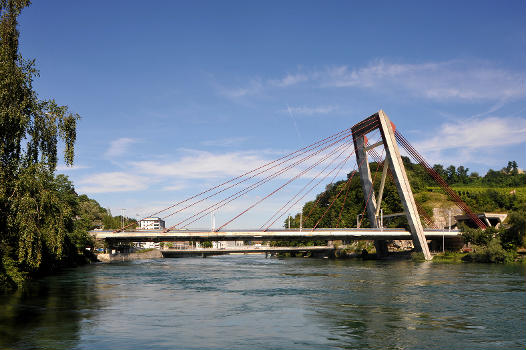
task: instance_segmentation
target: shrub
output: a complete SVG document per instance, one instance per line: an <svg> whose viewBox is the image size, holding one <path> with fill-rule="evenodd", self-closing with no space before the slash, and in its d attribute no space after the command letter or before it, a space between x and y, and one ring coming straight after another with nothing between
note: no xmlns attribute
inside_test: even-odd
<svg viewBox="0 0 526 350"><path fill-rule="evenodd" d="M210 241L205 241L201 242L201 247L206 248L212 248L213 246L212 242Z"/></svg>
<svg viewBox="0 0 526 350"><path fill-rule="evenodd" d="M419 197L419 201L422 203L424 203L430 200L430 198L428 194L424 192L425 193L422 193Z"/></svg>
<svg viewBox="0 0 526 350"><path fill-rule="evenodd" d="M502 248L501 242L499 238L495 238L490 241L486 247L476 246L474 252L468 254L461 259L464 261L474 262L489 263L502 263L513 262L515 257L513 252L508 252Z"/></svg>
<svg viewBox="0 0 526 350"><path fill-rule="evenodd" d="M420 262L425 261L425 257L423 253L421 252L412 252L411 255L411 260L416 262Z"/></svg>
<svg viewBox="0 0 526 350"><path fill-rule="evenodd" d="M523 213L516 212L512 212L509 217L508 222L509 226L501 231L501 235L502 244L505 248L510 249L517 247L522 247L526 246L526 218Z"/></svg>
<svg viewBox="0 0 526 350"><path fill-rule="evenodd" d="M470 228L466 226L461 227L463 240L467 243L470 243L479 246L487 246L493 238L497 235L498 231L494 228L490 227L484 230L477 228Z"/></svg>

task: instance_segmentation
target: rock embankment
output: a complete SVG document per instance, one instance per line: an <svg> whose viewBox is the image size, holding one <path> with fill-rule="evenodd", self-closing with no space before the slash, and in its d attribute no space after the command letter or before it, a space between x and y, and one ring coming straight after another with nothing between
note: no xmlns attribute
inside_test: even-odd
<svg viewBox="0 0 526 350"><path fill-rule="evenodd" d="M451 209L451 223L452 225L456 224L456 220L455 220L454 216L463 214L462 210L455 206L451 206L449 207L437 207L433 208L433 222L436 227L443 228L447 228L449 225L449 212Z"/></svg>
<svg viewBox="0 0 526 350"><path fill-rule="evenodd" d="M144 259L157 259L163 257L159 249L155 249L145 252L131 253L127 253L105 254L98 254L97 257L98 261L107 263L116 262L135 260Z"/></svg>

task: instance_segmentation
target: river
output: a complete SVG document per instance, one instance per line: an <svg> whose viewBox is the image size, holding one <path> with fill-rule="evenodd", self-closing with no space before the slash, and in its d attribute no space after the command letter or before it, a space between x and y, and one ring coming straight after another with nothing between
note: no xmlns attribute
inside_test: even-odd
<svg viewBox="0 0 526 350"><path fill-rule="evenodd" d="M122 263L99 264L70 269L35 282L23 292L0 296L0 348L5 349L505 349L523 349L526 344L526 286L524 265L451 264L403 261L370 261L291 258L266 258L263 254L196 258L146 260Z"/></svg>

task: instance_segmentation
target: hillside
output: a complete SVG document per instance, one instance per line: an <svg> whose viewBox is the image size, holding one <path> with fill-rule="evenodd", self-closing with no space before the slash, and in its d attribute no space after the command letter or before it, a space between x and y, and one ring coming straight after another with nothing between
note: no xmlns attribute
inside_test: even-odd
<svg viewBox="0 0 526 350"><path fill-rule="evenodd" d="M508 166L499 171L489 170L487 174L482 176L474 172L469 174L469 169L462 166L457 167L451 166L447 167L437 164L433 167L457 193L468 206L475 212L518 212L526 215L526 175L519 173L515 162L509 162ZM327 185L325 190L317 195L315 200L305 203L303 210L303 227L357 227L357 216L363 214L364 202L359 176L349 173L346 179ZM435 225L446 226L448 211L451 210L453 216L462 213L455 204L428 174L417 164L412 163L408 157L402 157L406 168L416 201L420 208L424 226L431 226L423 216L429 217ZM392 180L388 176L384 192L382 207L384 215L403 211L396 189ZM407 223L404 217L397 217L384 220L384 226L389 227L406 227ZM299 227L300 216L298 212L291 221L291 227ZM379 164L372 162L370 165L373 175ZM367 218L362 218L361 227L369 227ZM377 193L380 181L374 181L375 192ZM284 225L289 225L287 219Z"/></svg>

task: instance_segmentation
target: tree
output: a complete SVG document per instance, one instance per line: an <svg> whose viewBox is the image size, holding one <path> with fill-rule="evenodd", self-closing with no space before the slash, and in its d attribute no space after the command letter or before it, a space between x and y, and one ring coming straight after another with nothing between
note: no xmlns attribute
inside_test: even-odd
<svg viewBox="0 0 526 350"><path fill-rule="evenodd" d="M443 178L445 178L447 176L445 171L443 165L439 164L435 164L434 166L433 164L433 170L437 173Z"/></svg>
<svg viewBox="0 0 526 350"><path fill-rule="evenodd" d="M467 183L469 179L468 172L469 172L469 168L465 168L464 166L459 166L456 171L457 173L457 178L459 182L463 183Z"/></svg>
<svg viewBox="0 0 526 350"><path fill-rule="evenodd" d="M23 9L31 3L27 0L0 0L0 257L0 285L8 285L19 284L27 274L38 271L44 263L52 265L64 258L65 246L71 242L66 234L75 230L72 219L75 207L72 194L64 190L64 179L54 175L58 159L57 145L60 140L64 143L64 158L67 165L73 164L76 135L76 123L79 118L77 114L70 113L67 106L60 106L53 100L39 100L32 86L34 77L38 75L34 60L24 60L19 53L19 33L17 27L17 19Z"/></svg>
<svg viewBox="0 0 526 350"><path fill-rule="evenodd" d="M451 184L456 183L458 178L457 175L455 166L451 165L445 170L445 176L446 174L448 184Z"/></svg>
<svg viewBox="0 0 526 350"><path fill-rule="evenodd" d="M522 247L526 246L526 218L523 213L517 212L513 212L509 215L508 222L508 227L503 230L501 234L502 243L506 247Z"/></svg>
<svg viewBox="0 0 526 350"><path fill-rule="evenodd" d="M514 175L518 174L518 165L516 161L512 161L511 164L511 173Z"/></svg>
<svg viewBox="0 0 526 350"><path fill-rule="evenodd" d="M201 243L201 247L204 248L212 248L213 246L212 242L210 241L202 241Z"/></svg>

